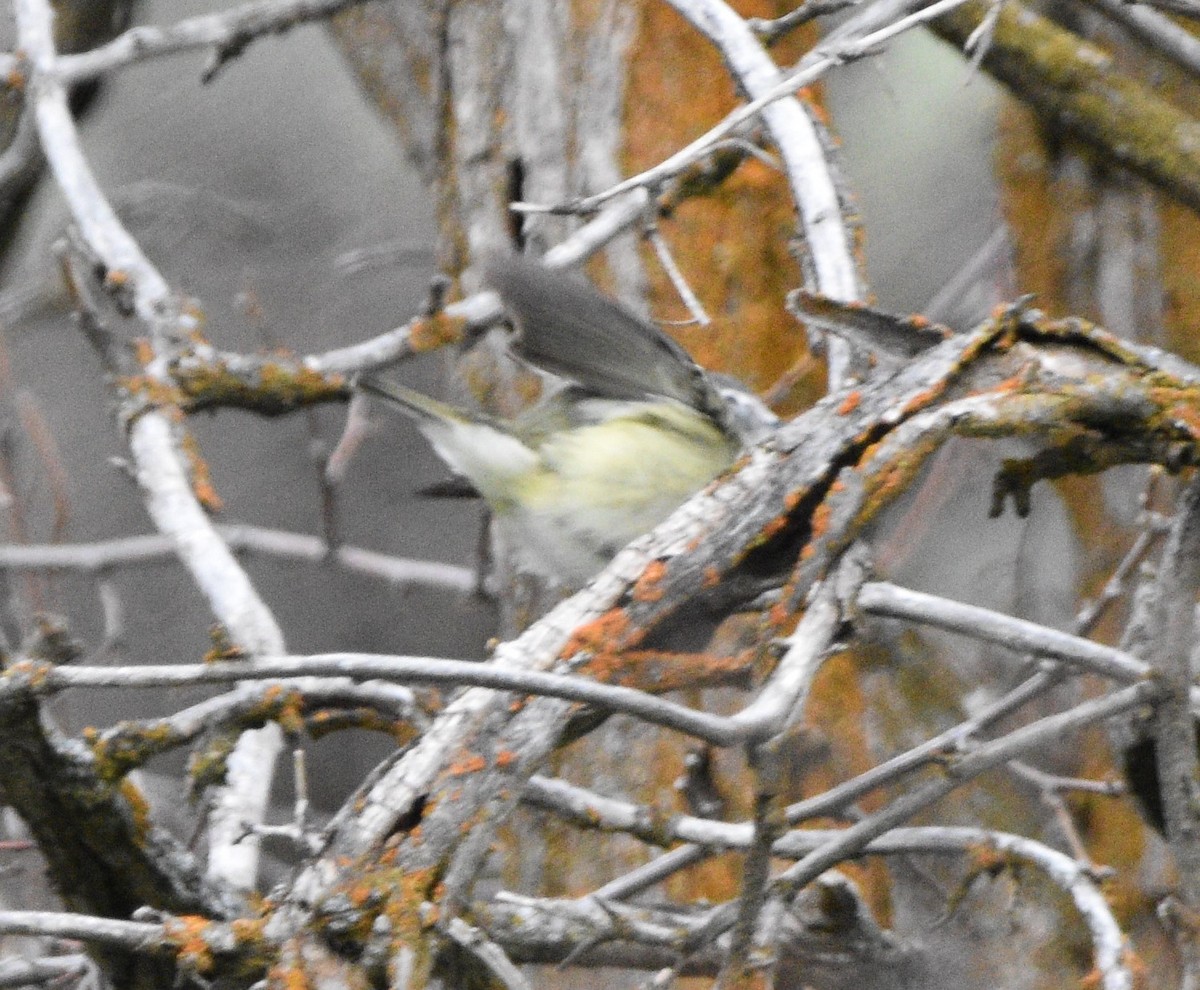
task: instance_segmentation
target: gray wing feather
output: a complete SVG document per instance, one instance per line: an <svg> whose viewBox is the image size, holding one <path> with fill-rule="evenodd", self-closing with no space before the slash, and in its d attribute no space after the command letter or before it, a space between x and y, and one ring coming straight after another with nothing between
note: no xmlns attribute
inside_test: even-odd
<svg viewBox="0 0 1200 990"><path fill-rule="evenodd" d="M537 262L514 255L497 255L488 260L484 277L497 292L519 331L513 349L529 363L576 382L598 396L616 399L637 399L649 396L665 396L705 411L712 411L714 398L702 370L681 347L659 329L614 301L603 296L579 275L548 269Z"/></svg>

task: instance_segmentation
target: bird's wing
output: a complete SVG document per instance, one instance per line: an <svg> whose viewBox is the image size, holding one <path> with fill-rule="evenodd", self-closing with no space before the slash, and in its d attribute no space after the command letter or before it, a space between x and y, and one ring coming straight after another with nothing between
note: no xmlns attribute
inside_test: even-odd
<svg viewBox="0 0 1200 990"><path fill-rule="evenodd" d="M527 362L573 381L595 395L615 399L637 399L652 396L668 397L705 411L711 411L715 398L702 370L679 345L655 326L609 298L604 297L579 275L545 268L538 262L515 255L497 255L490 258L485 269L485 279L496 290L519 331L512 347Z"/></svg>

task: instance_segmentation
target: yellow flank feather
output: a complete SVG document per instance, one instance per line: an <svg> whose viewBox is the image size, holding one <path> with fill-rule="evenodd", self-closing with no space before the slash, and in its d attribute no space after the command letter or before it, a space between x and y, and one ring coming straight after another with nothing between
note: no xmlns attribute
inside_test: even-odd
<svg viewBox="0 0 1200 990"><path fill-rule="evenodd" d="M394 402L411 415L443 461L455 472L468 479L493 508L505 536L530 570L573 584L583 583L628 542L653 528L692 494L733 463L739 445L706 415L668 398L651 402L588 400L588 414L573 426L570 417L542 407L512 422L492 421L396 384L371 382L365 388Z"/></svg>

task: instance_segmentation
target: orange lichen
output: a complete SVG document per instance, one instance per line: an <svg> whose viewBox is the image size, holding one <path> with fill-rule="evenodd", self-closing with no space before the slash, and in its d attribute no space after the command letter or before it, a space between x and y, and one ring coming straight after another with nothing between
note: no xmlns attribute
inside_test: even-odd
<svg viewBox="0 0 1200 990"><path fill-rule="evenodd" d="M656 693L702 684L726 682L732 677L744 673L753 660L752 651L743 651L733 655L705 652L680 653L660 650L624 650L619 652L604 652L595 654L576 672L599 681Z"/></svg>
<svg viewBox="0 0 1200 990"><path fill-rule="evenodd" d="M214 623L209 628L209 638L212 645L203 658L203 663L210 663L233 660L242 660L246 658L247 654L244 648L233 640L227 628L219 623ZM270 691L283 690L279 687L273 687ZM269 697L276 696L269 692Z"/></svg>
<svg viewBox="0 0 1200 990"><path fill-rule="evenodd" d="M838 415L844 416L848 415L856 409L860 403L862 398L862 393L858 390L852 390L838 406L837 411Z"/></svg>
<svg viewBox="0 0 1200 990"><path fill-rule="evenodd" d="M273 703L268 703L265 715L272 712L275 720L286 733L297 734L304 730L305 724L303 711L305 700L301 692L293 690L280 695Z"/></svg>
<svg viewBox="0 0 1200 990"><path fill-rule="evenodd" d="M710 564L704 568L702 586L705 588L712 588L717 586L721 580L721 570L715 566Z"/></svg>
<svg viewBox="0 0 1200 990"><path fill-rule="evenodd" d="M151 825L150 805L139 788L127 777L120 783L120 792L125 801L131 816L135 833L135 841L141 844L150 833Z"/></svg>
<svg viewBox="0 0 1200 990"><path fill-rule="evenodd" d="M821 538L828 530L832 511L827 501L823 502L816 507L811 516L810 525L811 539L814 540Z"/></svg>
<svg viewBox="0 0 1200 990"><path fill-rule="evenodd" d="M418 353L423 353L462 341L466 326L466 319L447 316L443 312L432 316L415 319L410 325L409 334L409 341L413 350Z"/></svg>
<svg viewBox="0 0 1200 990"><path fill-rule="evenodd" d="M645 602L653 602L661 600L665 593L660 581L666 575L667 565L662 561L656 560L650 562L645 568L635 584L631 594L634 600Z"/></svg>
<svg viewBox="0 0 1200 990"><path fill-rule="evenodd" d="M1194 403L1188 402L1175 402L1163 411L1163 415L1169 419L1175 424L1184 427L1192 438L1200 438L1200 411Z"/></svg>
<svg viewBox="0 0 1200 990"><path fill-rule="evenodd" d="M941 395L945 388L945 382L940 382L927 389L917 392L905 403L902 412L905 418L923 410L933 404Z"/></svg>
<svg viewBox="0 0 1200 990"><path fill-rule="evenodd" d="M505 768L515 763L518 759L518 754L510 750L502 749L495 754L495 765L499 768Z"/></svg>
<svg viewBox="0 0 1200 990"><path fill-rule="evenodd" d="M242 918L233 920L230 924L230 929L239 943L244 944L260 941L268 919L264 918Z"/></svg>
<svg viewBox="0 0 1200 990"><path fill-rule="evenodd" d="M223 507L223 501L216 489L211 476L210 468L200 452L198 443L189 432L182 437L180 445L187 460L190 471L193 493L204 509L210 513L219 513Z"/></svg>
<svg viewBox="0 0 1200 990"><path fill-rule="evenodd" d="M211 969L213 960L208 937L212 924L209 920L199 916L179 916L168 920L165 926L165 937L176 945L180 962L193 972L204 973Z"/></svg>
<svg viewBox="0 0 1200 990"><path fill-rule="evenodd" d="M342 397L346 384L345 376L335 373L325 374L291 361L265 362L258 372L258 388L248 387L248 391L269 398L274 398L281 404L295 406Z"/></svg>
<svg viewBox="0 0 1200 990"><path fill-rule="evenodd" d="M140 374L122 377L117 380L117 384L124 392L140 400L140 412L146 408L164 410L176 407L183 401L184 396L180 389L153 376Z"/></svg>
<svg viewBox="0 0 1200 990"><path fill-rule="evenodd" d="M631 628L631 622L626 612L619 608L613 608L598 618L577 628L573 633L560 653L565 658L584 652L592 653L603 652L622 645Z"/></svg>
<svg viewBox="0 0 1200 990"><path fill-rule="evenodd" d="M148 338L142 337L132 339L131 343L134 356L139 365L144 366L148 365L156 356L155 350L152 343Z"/></svg>
<svg viewBox="0 0 1200 990"><path fill-rule="evenodd" d="M754 542L754 546L760 546L768 542L773 538L786 530L789 523L789 518L786 514L777 516L769 520L764 524Z"/></svg>
<svg viewBox="0 0 1200 990"><path fill-rule="evenodd" d="M270 969L268 975L268 986L277 987L283 990L311 990L311 985L307 977L300 967L288 965L290 966L275 966Z"/></svg>
<svg viewBox="0 0 1200 990"><path fill-rule="evenodd" d="M486 768L487 764L483 756L478 754L470 754L452 763L446 772L450 776L461 776L482 771Z"/></svg>
<svg viewBox="0 0 1200 990"><path fill-rule="evenodd" d="M369 884L363 883L357 883L353 886L348 888L346 894L348 901L356 907L360 907L370 900L373 893L374 893Z"/></svg>

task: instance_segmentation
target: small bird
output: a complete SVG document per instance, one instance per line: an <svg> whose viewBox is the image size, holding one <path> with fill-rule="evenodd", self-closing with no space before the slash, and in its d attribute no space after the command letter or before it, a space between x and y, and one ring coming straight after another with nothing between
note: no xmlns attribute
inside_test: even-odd
<svg viewBox="0 0 1200 990"><path fill-rule="evenodd" d="M650 323L598 292L583 279L513 255L491 259L484 278L497 291L515 329L508 346L524 361L565 381L547 397L512 420L499 420L460 409L373 375L359 376L357 387L393 402L413 418L440 458L489 503L503 538L527 570L571 587L581 586L627 543L653 528L695 492L729 467L743 448L778 422L756 397L733 388L701 369L679 345Z"/></svg>

